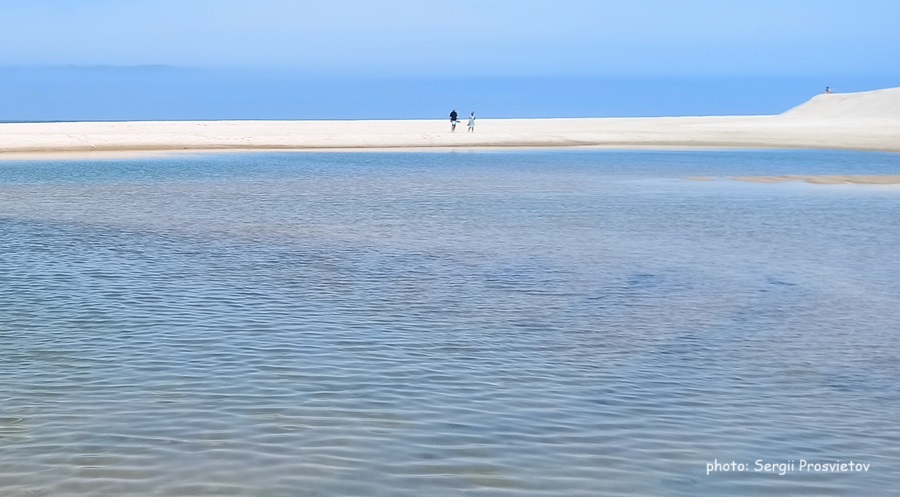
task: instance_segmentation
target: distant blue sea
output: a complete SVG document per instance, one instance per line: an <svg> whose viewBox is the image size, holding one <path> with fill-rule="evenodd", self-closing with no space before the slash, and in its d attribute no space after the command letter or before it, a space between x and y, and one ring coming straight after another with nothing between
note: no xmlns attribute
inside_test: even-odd
<svg viewBox="0 0 900 497"><path fill-rule="evenodd" d="M293 72L190 69L161 66L102 67L0 67L0 121L161 120L268 119L444 119L453 108L465 116L472 111L482 118L615 117L777 114L802 103L830 86L837 92L861 91L900 86L900 76L851 76L819 75L799 77L522 77L492 78L459 76L460 71L447 71L458 76L433 78L389 77L327 77Z"/></svg>
<svg viewBox="0 0 900 497"><path fill-rule="evenodd" d="M212 496L533 497L786 495L889 496L900 487L900 220L900 191L896 187L742 183L727 179L733 175L828 174L898 174L898 154L805 151L679 152L556 151L530 152L236 154L90 162L0 162L0 494L12 496Z"/></svg>

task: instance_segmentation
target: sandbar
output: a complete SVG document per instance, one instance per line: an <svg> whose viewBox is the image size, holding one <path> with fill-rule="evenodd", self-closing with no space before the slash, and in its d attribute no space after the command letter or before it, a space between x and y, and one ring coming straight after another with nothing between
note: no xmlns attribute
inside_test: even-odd
<svg viewBox="0 0 900 497"><path fill-rule="evenodd" d="M900 184L900 174L895 175L793 175L771 176L751 176L731 177L732 180L756 183L768 184L790 182L803 182L812 184L829 185L849 184L866 185L896 185Z"/></svg>
<svg viewBox="0 0 900 497"><path fill-rule="evenodd" d="M437 119L409 120L311 121L163 121L0 123L0 159L93 158L144 155L159 153L186 152L295 150L299 151L470 150L520 148L578 148L666 149L673 148L699 149L712 148L747 149L834 149L900 152L900 87L869 92L818 95L807 102L782 114L767 116L609 118L479 119L474 133L467 133L464 124L451 133L448 121Z"/></svg>

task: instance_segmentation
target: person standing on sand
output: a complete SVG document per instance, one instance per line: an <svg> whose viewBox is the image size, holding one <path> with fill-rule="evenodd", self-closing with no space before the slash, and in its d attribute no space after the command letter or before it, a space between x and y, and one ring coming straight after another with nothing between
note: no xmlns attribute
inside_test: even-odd
<svg viewBox="0 0 900 497"><path fill-rule="evenodd" d="M475 120L475 116L474 111L472 111L469 117L468 122L468 128L467 132L474 132Z"/></svg>
<svg viewBox="0 0 900 497"><path fill-rule="evenodd" d="M458 122L458 115L456 111L457 110L452 110L450 114L451 132L455 132L455 129Z"/></svg>

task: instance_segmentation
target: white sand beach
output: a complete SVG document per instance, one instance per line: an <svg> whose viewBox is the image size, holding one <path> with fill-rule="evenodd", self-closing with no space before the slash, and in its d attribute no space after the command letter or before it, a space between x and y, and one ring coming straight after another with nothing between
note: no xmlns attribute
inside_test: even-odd
<svg viewBox="0 0 900 497"><path fill-rule="evenodd" d="M783 114L768 116L542 119L479 119L474 133L467 133L464 124L451 134L447 120L291 121L218 121L7 123L0 124L0 159L100 157L120 154L137 155L176 151L303 150L433 150L511 147L700 148L789 148L866 150L900 152L900 87L867 92L822 94Z"/></svg>

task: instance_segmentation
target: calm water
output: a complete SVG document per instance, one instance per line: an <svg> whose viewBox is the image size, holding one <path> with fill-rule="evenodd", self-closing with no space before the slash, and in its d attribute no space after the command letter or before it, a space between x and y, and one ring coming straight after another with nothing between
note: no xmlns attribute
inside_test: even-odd
<svg viewBox="0 0 900 497"><path fill-rule="evenodd" d="M251 154L116 161L0 163L0 496L544 496L893 495L900 478L900 188L882 187L748 184L726 180L730 174L900 173L900 154L793 152L542 152L415 154ZM868 471L833 473L800 471L800 463L867 463ZM714 462L748 464L745 472L706 471ZM756 462L795 465L785 471L756 471ZM721 179L709 183L684 180L700 174Z"/></svg>
<svg viewBox="0 0 900 497"><path fill-rule="evenodd" d="M475 77L468 68L447 68L450 75L429 78L402 76L379 77L317 76L295 71L189 69L168 66L12 67L0 65L0 120L174 120L235 119L446 119L453 107L466 116L473 110L482 118L537 117L582 117L769 114L778 114L803 103L823 91L826 85L841 93L900 87L900 71L892 68L880 76L841 76L830 70L825 74L801 76L665 77Z"/></svg>

